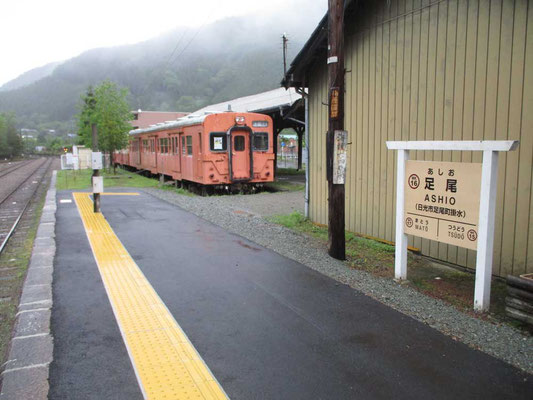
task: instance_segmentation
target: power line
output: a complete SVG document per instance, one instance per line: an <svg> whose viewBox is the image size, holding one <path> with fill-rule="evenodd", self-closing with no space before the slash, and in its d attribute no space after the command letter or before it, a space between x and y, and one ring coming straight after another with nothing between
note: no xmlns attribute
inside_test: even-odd
<svg viewBox="0 0 533 400"><path fill-rule="evenodd" d="M214 9L212 9L210 13L206 18L201 26L200 26L192 37L182 50L177 56L174 62L179 60L181 56L189 46L203 28L204 27L211 16L213 12Z"/></svg>

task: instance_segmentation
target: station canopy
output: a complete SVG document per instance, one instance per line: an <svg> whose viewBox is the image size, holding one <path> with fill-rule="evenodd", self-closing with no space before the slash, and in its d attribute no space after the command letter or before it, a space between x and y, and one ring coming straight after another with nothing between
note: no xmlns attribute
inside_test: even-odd
<svg viewBox="0 0 533 400"><path fill-rule="evenodd" d="M301 95L293 88L286 89L282 87L276 89L248 96L238 98L215 104L204 107L192 113L194 115L201 115L208 112L223 112L227 111L242 112L253 112L268 115L273 118L276 133L286 128L301 128L304 123L304 109Z"/></svg>

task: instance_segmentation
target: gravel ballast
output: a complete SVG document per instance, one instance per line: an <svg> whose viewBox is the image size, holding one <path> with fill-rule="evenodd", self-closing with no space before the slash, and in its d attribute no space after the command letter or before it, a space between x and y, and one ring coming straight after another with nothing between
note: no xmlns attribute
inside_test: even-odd
<svg viewBox="0 0 533 400"><path fill-rule="evenodd" d="M533 375L533 338L507 325L497 325L466 314L440 300L429 297L409 287L397 283L390 279L377 277L367 272L349 268L346 263L329 257L323 244L315 239L267 221L262 217L277 214L286 214L303 209L303 192L264 193L245 196L188 197L171 191L154 189L143 189L147 193L176 205L231 232L272 250L366 294L379 301L436 329L453 338L511 364Z"/></svg>

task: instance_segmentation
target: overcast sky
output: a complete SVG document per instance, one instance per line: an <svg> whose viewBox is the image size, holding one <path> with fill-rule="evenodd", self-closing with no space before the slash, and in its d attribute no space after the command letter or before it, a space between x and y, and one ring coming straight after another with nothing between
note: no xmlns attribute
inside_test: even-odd
<svg viewBox="0 0 533 400"><path fill-rule="evenodd" d="M134 43L148 39L179 26L199 26L228 16L253 15L259 18L266 13L270 14L296 5L299 12L325 13L327 8L327 0L198 0L194 1L172 0L94 0L90 1L68 0L8 0L2 2L2 19L0 26L0 85L31 69L51 62L66 60L92 48ZM295 18L302 17L296 13Z"/></svg>

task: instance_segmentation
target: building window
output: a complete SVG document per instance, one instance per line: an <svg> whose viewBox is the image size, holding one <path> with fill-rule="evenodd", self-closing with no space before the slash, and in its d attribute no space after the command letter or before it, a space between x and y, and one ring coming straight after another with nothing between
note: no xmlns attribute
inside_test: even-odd
<svg viewBox="0 0 533 400"><path fill-rule="evenodd" d="M253 149L256 150L260 151L264 151L268 150L268 133L266 132L255 132L253 138Z"/></svg>
<svg viewBox="0 0 533 400"><path fill-rule="evenodd" d="M210 135L210 150L214 152L223 152L227 151L227 136L225 132L211 132Z"/></svg>
<svg viewBox="0 0 533 400"><path fill-rule="evenodd" d="M192 136L186 136L187 148L187 155L191 155L193 154L192 141Z"/></svg>

